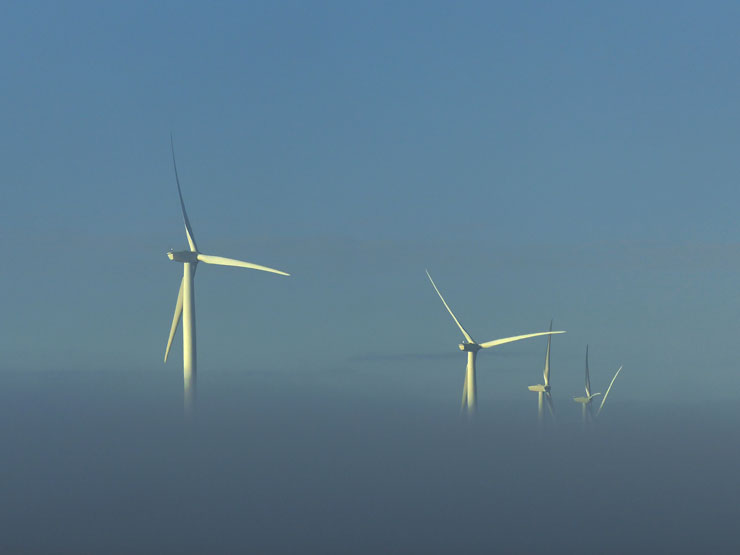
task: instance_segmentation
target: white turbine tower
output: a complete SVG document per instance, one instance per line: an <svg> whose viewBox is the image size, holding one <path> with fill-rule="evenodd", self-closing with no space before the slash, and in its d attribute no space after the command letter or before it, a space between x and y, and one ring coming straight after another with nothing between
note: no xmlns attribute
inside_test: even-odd
<svg viewBox="0 0 740 555"><path fill-rule="evenodd" d="M538 336L565 333L564 331L553 331L528 334L493 340L483 343L477 343L463 327L458 320L443 297L433 280L428 271L427 275L435 290L446 308L459 328L466 340L459 344L459 349L467 353L467 365L463 389L461 411L466 407L469 415L475 414L476 406L476 383L475 364L477 352L481 349L485 349L503 344Z"/></svg>
<svg viewBox="0 0 740 555"><path fill-rule="evenodd" d="M588 361L588 344L586 348L585 375L585 397L574 397L574 401L582 405L582 417L584 426L593 421L595 417L593 413L593 409L591 403L594 398L601 395L601 393L591 393L590 375ZM611 381L606 393L603 397L596 415L597 417L603 408L607 397L616 378L621 371L622 367L620 366Z"/></svg>
<svg viewBox="0 0 740 555"><path fill-rule="evenodd" d="M191 411L194 403L196 376L196 346L194 290L194 276L198 262L209 264L247 268L289 276L285 272L248 262L200 253L197 248L192 227L187 215L180 186L175 159L174 148L171 140L173 164L189 250L177 251L170 250L167 255L170 260L182 263L184 269L164 358L166 363L180 319L182 319L184 387L184 403L186 414Z"/></svg>
<svg viewBox="0 0 740 555"><path fill-rule="evenodd" d="M548 338L545 362L543 376L544 380L544 384L528 386L528 389L538 393L538 421L541 427L543 423L544 414L543 407L543 401L546 401L551 417L554 417L554 412L551 394L550 377L550 363L551 341L551 335ZM552 320L551 320L549 329L552 331Z"/></svg>

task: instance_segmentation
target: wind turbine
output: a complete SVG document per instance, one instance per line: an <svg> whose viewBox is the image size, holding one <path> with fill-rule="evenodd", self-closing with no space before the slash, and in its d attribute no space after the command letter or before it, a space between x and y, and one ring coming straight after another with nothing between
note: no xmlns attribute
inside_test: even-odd
<svg viewBox="0 0 740 555"><path fill-rule="evenodd" d="M180 251L171 250L167 252L168 258L173 261L182 263L184 269L164 358L166 363L173 339L182 318L184 390L184 404L186 414L192 410L194 403L196 376L196 347L194 285L194 277L198 262L209 264L247 268L288 276L289 274L275 269L239 260L204 254L198 251L193 231L185 207L181 190L175 159L174 146L171 137L172 158L178 192L189 249Z"/></svg>
<svg viewBox="0 0 740 555"><path fill-rule="evenodd" d="M595 417L593 413L593 409L591 403L594 398L601 395L601 393L591 393L590 375L588 361L588 344L586 348L585 375L585 397L574 397L574 401L582 405L582 416L584 426L593 421ZM622 367L620 366L611 381L606 393L603 397L596 415L597 417L602 410L607 397L616 378L621 371Z"/></svg>
<svg viewBox="0 0 740 555"><path fill-rule="evenodd" d="M543 412L543 400L546 400L549 411L552 417L554 418L554 412L551 394L551 388L549 383L550 369L551 336L548 336L546 355L543 375L544 379L544 384L528 386L528 389L538 393L538 422L542 425L544 416ZM551 320L549 329L552 331L552 320Z"/></svg>
<svg viewBox="0 0 740 555"><path fill-rule="evenodd" d="M474 414L476 409L476 381L475 364L477 352L481 349L486 349L503 344L538 336L565 333L564 331L553 331L528 334L493 340L483 343L477 343L461 324L452 311L447 303L427 270L426 273L430 281L445 307L450 314L466 340L459 344L459 349L467 353L467 364L462 397L461 412L467 407L467 411L469 415Z"/></svg>
<svg viewBox="0 0 740 555"><path fill-rule="evenodd" d="M600 393L591 394L591 389L588 359L588 344L586 348L585 377L585 387L586 397L575 397L574 401L582 405L582 417L584 426L593 419L593 412L591 404L593 398L594 398L602 394Z"/></svg>

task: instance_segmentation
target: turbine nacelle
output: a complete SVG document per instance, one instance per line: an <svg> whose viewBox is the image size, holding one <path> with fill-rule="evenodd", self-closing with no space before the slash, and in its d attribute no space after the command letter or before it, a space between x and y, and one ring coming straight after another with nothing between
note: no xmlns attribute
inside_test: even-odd
<svg viewBox="0 0 740 555"><path fill-rule="evenodd" d="M481 348L480 344L474 343L470 343L464 342L459 344L459 349L462 351L472 352L476 352L480 350Z"/></svg>
<svg viewBox="0 0 740 555"><path fill-rule="evenodd" d="M187 250L185 251L177 251L171 250L167 252L168 258L173 261L185 263L191 263L193 264L198 262L198 257L197 259L199 253Z"/></svg>
<svg viewBox="0 0 740 555"><path fill-rule="evenodd" d="M536 385L528 386L528 390L535 392L549 392L551 388L549 385L545 385L540 384Z"/></svg>

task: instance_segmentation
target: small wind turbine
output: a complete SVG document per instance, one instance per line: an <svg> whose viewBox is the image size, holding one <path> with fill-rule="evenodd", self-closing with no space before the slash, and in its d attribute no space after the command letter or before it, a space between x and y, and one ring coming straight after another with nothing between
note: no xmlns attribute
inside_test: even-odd
<svg viewBox="0 0 740 555"><path fill-rule="evenodd" d="M166 363L175 333L182 317L184 389L184 402L186 414L191 411L194 403L196 376L196 349L194 287L194 277L198 262L209 264L247 268L289 276L285 272L243 261L200 253L197 248L193 231L186 212L179 181L175 159L174 148L171 137L171 143L173 164L189 250L177 251L171 250L167 252L168 258L173 261L183 263L184 271L179 291L164 358Z"/></svg>
<svg viewBox="0 0 740 555"><path fill-rule="evenodd" d="M467 353L467 364L462 397L461 411L467 406L468 415L474 414L476 409L476 383L475 364L477 352L481 349L485 349L503 344L538 336L565 333L564 331L556 331L542 332L498 339L483 343L477 343L463 327L458 320L448 305L437 287L428 271L426 271L428 277L439 297L457 325L465 338L465 341L459 344L459 349Z"/></svg>
<svg viewBox="0 0 740 555"><path fill-rule="evenodd" d="M544 383L527 387L531 391L538 392L538 421L540 425L542 425L544 416L543 412L543 400L546 400L550 414L554 419L554 412L551 394L551 389L549 381L550 372L551 335L548 338L545 363L543 375L544 379ZM552 320L551 320L549 329L552 331Z"/></svg>
<svg viewBox="0 0 740 555"><path fill-rule="evenodd" d="M574 401L582 405L582 417L584 426L593 421L595 417L593 413L593 409L591 403L594 398L601 395L601 393L591 393L590 375L588 361L588 344L586 348L585 375L585 397L574 397ZM597 417L603 408L604 404L612 386L622 368L621 366L620 366L611 381L606 393L603 397L596 415Z"/></svg>

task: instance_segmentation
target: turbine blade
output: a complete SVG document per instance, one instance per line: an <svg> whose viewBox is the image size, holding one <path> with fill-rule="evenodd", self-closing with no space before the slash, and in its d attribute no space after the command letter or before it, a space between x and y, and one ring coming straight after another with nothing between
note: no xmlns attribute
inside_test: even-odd
<svg viewBox="0 0 740 555"><path fill-rule="evenodd" d="M217 256L208 255L198 253L197 258L198 260L207 264L239 267L252 269L279 274L280 275L289 276L290 274L272 268L234 259Z"/></svg>
<svg viewBox="0 0 740 555"><path fill-rule="evenodd" d="M164 357L164 362L166 363L173 339L179 324L181 317L183 306L183 297L184 277L181 282L178 295L173 319Z"/></svg>
<svg viewBox="0 0 740 555"><path fill-rule="evenodd" d="M612 379L608 388L602 399L602 401L597 412L596 416L598 417L602 409L607 398L611 388L618 375L621 371L623 367L621 365L620 367L617 371Z"/></svg>
<svg viewBox="0 0 740 555"><path fill-rule="evenodd" d="M549 385L550 365L551 338L551 335L548 337L545 366L543 374L544 376L544 384L545 386ZM553 321L551 320L550 324L549 331L552 332L552 325Z"/></svg>
<svg viewBox="0 0 740 555"><path fill-rule="evenodd" d="M550 414L553 419L555 418L554 408L553 404L552 397L549 391L547 391L545 396Z"/></svg>
<svg viewBox="0 0 740 555"><path fill-rule="evenodd" d="M191 252L197 252L197 247L195 241L194 234L185 207L182 194L176 165L174 147L173 138L171 134L171 145L173 164L181 207L184 221L187 239Z"/></svg>
<svg viewBox="0 0 740 555"><path fill-rule="evenodd" d="M428 271L429 270L425 270L428 277L438 295L446 308L461 331L466 339L470 343L475 343L475 342L467 331L463 327L454 314L440 292Z"/></svg>
<svg viewBox="0 0 740 555"><path fill-rule="evenodd" d="M481 348L488 348L502 344L508 343L525 339L539 336L556 334L567 333L564 331L550 331L548 332L541 332L499 339L480 344Z"/></svg>
<svg viewBox="0 0 740 555"><path fill-rule="evenodd" d="M590 377L588 361L588 344L586 347L585 371L585 391L587 397L591 397L591 392Z"/></svg>

